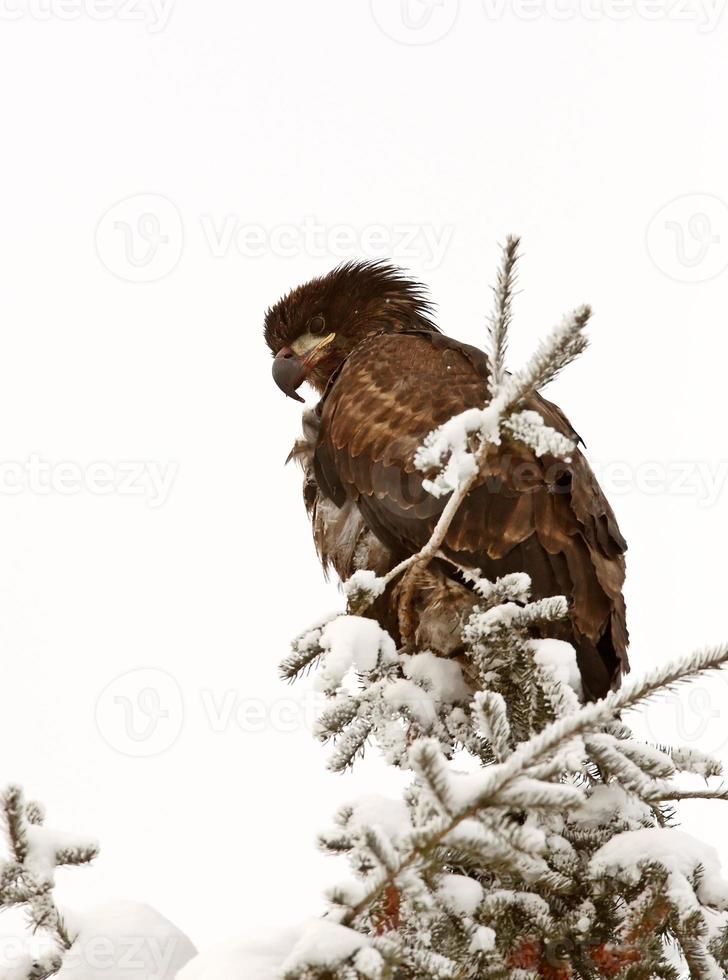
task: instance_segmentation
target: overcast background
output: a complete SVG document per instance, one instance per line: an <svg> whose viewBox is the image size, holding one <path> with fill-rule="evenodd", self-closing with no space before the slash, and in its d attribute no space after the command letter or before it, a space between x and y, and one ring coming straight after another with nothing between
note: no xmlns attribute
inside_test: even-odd
<svg viewBox="0 0 728 980"><path fill-rule="evenodd" d="M583 436L630 544L628 590L633 665L638 671L727 636L725 571L728 505L725 386L728 225L725 0L349 0L275 0L254 4L215 0L0 0L1 178L0 237L0 584L2 782L17 780L47 805L50 824L100 837L103 853L92 868L62 874L59 898L80 907L117 895L151 902L203 947L275 923L296 922L320 911L322 888L344 870L315 850L315 837L341 803L366 791L397 792L396 779L373 756L346 778L325 772L325 753L310 736L311 696L279 682L276 670L292 636L342 601L319 571L300 497L299 474L283 462L299 427L300 408L274 388L261 331L264 311L285 290L347 257L391 257L430 285L445 332L481 345L500 240L516 231L525 241L510 363L519 364L566 309L587 300L595 306L591 349L550 391ZM719 679L666 699L634 722L642 732L728 754L728 681ZM685 826L719 847L728 866L724 803L683 807Z"/></svg>

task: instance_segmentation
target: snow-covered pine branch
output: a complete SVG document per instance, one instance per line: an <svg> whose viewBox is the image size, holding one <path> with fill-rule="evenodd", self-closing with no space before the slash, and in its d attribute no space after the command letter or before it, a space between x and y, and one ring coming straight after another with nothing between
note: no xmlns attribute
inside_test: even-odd
<svg viewBox="0 0 728 980"><path fill-rule="evenodd" d="M299 647L306 650L306 661L300 672L313 668L315 687L329 696L329 702L317 722L317 736L324 742L335 742L335 750L328 763L333 771L340 771L351 766L370 738L375 738L390 763L405 765L408 738L418 735L434 735L454 749L460 742L465 707L472 698L472 691L458 663L436 657L428 651L408 656L399 656L392 640L373 619L345 615L310 630L294 643L294 661ZM282 666L285 677L289 675L292 661L289 657Z"/></svg>
<svg viewBox="0 0 728 980"><path fill-rule="evenodd" d="M668 830L661 801L700 793L679 783L681 771L712 777L722 774L720 763L697 752L636 742L618 716L657 692L728 662L728 646L698 652L679 664L664 666L599 703L581 706L573 651L565 642L531 639L530 630L538 615L564 613L563 603L529 603L522 575L492 583L478 582L481 601L464 630L471 669L467 681L459 664L426 654L397 654L374 621L343 615L306 636L317 684L331 699L319 723L319 736L336 744L332 769L352 765L370 741L378 744L389 761L413 773L404 801L364 800L343 809L335 828L321 836L321 847L334 854L348 854L356 878L333 889L328 921L347 931L335 933L349 953L341 960L317 947L315 962L307 958L311 939L306 935L286 963L285 977L517 977L520 963L552 957L551 949L567 948L585 972L567 972L563 976L599 976L598 963L631 964L636 956L666 977L671 975L666 948L646 925L656 877L651 863L635 882L611 861L620 850L600 850L621 833ZM692 947L691 961L717 959L712 950L725 940L722 902L703 904L706 895L721 895L718 885L702 892L696 883L688 914L668 902L662 923L669 936ZM634 917L600 919L609 903L626 903L634 891ZM709 785L702 793L707 799L723 793ZM426 960L434 974L417 972ZM717 882L715 857L708 864ZM595 927L606 941L593 941ZM690 868L685 880L698 882ZM462 770L464 756L473 764Z"/></svg>
<svg viewBox="0 0 728 980"><path fill-rule="evenodd" d="M0 963L0 980L103 980L176 980L180 971L197 953L189 938L150 906L127 900L118 900L77 912L61 912L54 896L56 871L60 868L87 865L98 855L98 844L83 837L47 828L41 804L27 800L19 786L9 786L0 796L0 809L5 829L7 857L0 859L0 912L20 910L26 914L27 930L11 939L6 933Z"/></svg>
<svg viewBox="0 0 728 980"><path fill-rule="evenodd" d="M55 974L61 968L63 955L72 946L73 938L54 900L55 871L58 867L86 865L98 855L98 846L95 842L50 830L45 826L43 810L39 803L26 801L21 789L13 784L0 795L0 805L8 842L9 858L0 862L0 911L17 907L25 908L30 930L34 933L40 931L49 937L51 949L39 957L28 955L13 975L18 980L42 980Z"/></svg>
<svg viewBox="0 0 728 980"><path fill-rule="evenodd" d="M494 309L489 321L489 350L491 371L490 386L491 394L495 394L505 378L505 363L508 344L508 332L512 317L512 300L516 282L516 270L520 240L517 236L508 235L503 249L502 260L497 275L494 291Z"/></svg>
<svg viewBox="0 0 728 980"><path fill-rule="evenodd" d="M415 456L415 464L422 472L432 473L433 477L424 481L424 487L437 497L453 493L433 535L436 551L441 546L454 515L478 479L490 445L500 445L504 431L529 446L539 456L547 453L557 458L567 458L575 448L574 442L546 424L536 411L521 411L523 404L539 389L548 383L565 367L585 350L588 342L584 332L591 314L589 307L583 306L566 316L562 322L540 346L523 369L511 376L505 376L499 385L491 387L492 397L488 405L480 409L470 409L452 418L428 435ZM434 554L431 541L421 553ZM445 514L450 516L444 524Z"/></svg>

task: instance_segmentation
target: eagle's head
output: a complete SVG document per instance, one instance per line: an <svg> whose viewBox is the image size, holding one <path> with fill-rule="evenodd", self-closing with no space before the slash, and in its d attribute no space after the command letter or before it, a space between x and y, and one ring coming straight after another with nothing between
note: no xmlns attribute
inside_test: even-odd
<svg viewBox="0 0 728 980"><path fill-rule="evenodd" d="M274 356L273 377L280 388L290 397L303 401L295 392L306 379L322 394L332 374L360 342L371 334L415 328L438 331L431 318L432 307L422 286L411 280L400 270L385 262L346 262L325 276L317 278L292 290L267 311L265 319L265 339Z"/></svg>

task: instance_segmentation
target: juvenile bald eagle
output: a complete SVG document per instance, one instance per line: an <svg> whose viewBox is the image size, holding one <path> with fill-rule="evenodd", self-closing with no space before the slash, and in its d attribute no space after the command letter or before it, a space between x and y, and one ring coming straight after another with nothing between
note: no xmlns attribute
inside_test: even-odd
<svg viewBox="0 0 728 980"><path fill-rule="evenodd" d="M413 456L429 432L466 409L488 404L488 361L484 352L441 334L423 288L388 264L353 261L291 291L266 312L264 336L274 356L273 378L286 395L302 401L296 390L307 380L321 396L318 406L304 416L304 438L293 450L306 469L304 493L320 558L346 580L358 568L370 567L381 574L426 544L448 498L433 496L423 489L423 475L414 467ZM461 566L478 569L490 580L511 572L526 572L531 577L534 599L563 594L569 599L570 623L550 635L573 642L587 698L600 698L619 683L622 672L628 670L626 617L623 594L626 546L613 513L582 452L576 449L568 463L546 455L538 457L522 443L505 442L490 453L487 465L451 524L441 552ZM443 561L424 572L418 597L421 631L417 642L448 656L457 650L462 617L476 600L455 568ZM558 407L536 394L524 407L539 412L549 426L578 441L578 437ZM372 611L397 638L392 599L384 596Z"/></svg>

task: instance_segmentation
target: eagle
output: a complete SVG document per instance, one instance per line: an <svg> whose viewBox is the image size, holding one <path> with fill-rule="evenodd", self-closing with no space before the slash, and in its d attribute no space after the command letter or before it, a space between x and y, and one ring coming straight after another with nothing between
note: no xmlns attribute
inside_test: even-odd
<svg viewBox="0 0 728 980"><path fill-rule="evenodd" d="M266 312L264 334L273 356L273 379L285 395L303 402L297 390L306 380L321 396L316 406L303 414L303 434L290 453L304 468L304 499L313 524L314 540L324 569L333 568L343 582L364 567L382 575L426 544L449 498L429 494L413 458L428 434L454 416L489 402L489 362L485 352L441 333L425 288L386 262L351 261L288 292ZM626 610L623 595L626 544L611 508L580 448L566 460L537 455L521 442L506 441L491 448L479 478L458 511L441 548L443 558L416 572L419 578L410 594L416 626L414 637L407 635L400 608L402 583L393 583L369 610L400 644L410 642L444 656L459 656L462 625L478 599L463 569L474 569L492 581L511 572L526 572L531 579L533 599L563 594L569 601L569 621L548 634L574 644L586 699L599 699L618 686L628 668ZM537 393L523 407L539 413L547 424L578 444L582 442L560 409Z"/></svg>

